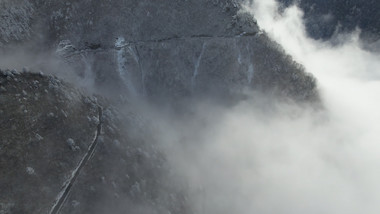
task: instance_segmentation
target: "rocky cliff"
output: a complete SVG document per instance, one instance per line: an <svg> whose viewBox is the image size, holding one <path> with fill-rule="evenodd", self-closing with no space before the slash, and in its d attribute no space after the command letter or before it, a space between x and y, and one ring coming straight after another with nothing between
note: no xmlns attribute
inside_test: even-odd
<svg viewBox="0 0 380 214"><path fill-rule="evenodd" d="M96 2L92 1L29 1L22 7L13 2L4 2L16 8L13 16L22 17L23 22L14 24L28 33L17 33L12 41L27 42L29 46L36 47L34 51L55 50L58 57L73 69L75 74L82 78L92 78L98 92L115 95L144 96L151 100L159 100L166 98L173 100L194 95L210 95L216 97L232 97L248 88L253 88L298 100L317 100L316 81L288 56L260 30L251 14L241 12L239 2L228 0L199 0L171 2L129 1ZM11 39L7 30L0 33L0 37L7 41ZM32 13L23 12L27 6ZM25 35L28 40L19 41Z"/></svg>

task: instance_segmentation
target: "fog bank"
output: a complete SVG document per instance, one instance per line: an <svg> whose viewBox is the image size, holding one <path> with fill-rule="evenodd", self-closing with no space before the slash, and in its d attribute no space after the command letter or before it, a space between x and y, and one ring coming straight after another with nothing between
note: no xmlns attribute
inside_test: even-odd
<svg viewBox="0 0 380 214"><path fill-rule="evenodd" d="M166 149L168 158L176 172L185 179L190 191L189 199L198 213L266 213L325 213L338 214L361 213L378 213L380 196L380 171L378 167L380 163L380 138L378 134L380 127L380 115L378 111L380 107L380 59L378 54L361 49L357 33L350 35L339 35L335 38L340 40L340 45L333 46L330 42L315 41L307 37L302 21L302 13L294 6L285 10L283 14L279 14L275 0L256 0L253 4L247 3L244 9L254 13L259 25L292 56L317 78L325 110L319 111L287 103L276 103L269 109L265 97L256 96L231 108L217 107L213 105L194 104L197 108L191 120L162 119L157 136Z"/></svg>

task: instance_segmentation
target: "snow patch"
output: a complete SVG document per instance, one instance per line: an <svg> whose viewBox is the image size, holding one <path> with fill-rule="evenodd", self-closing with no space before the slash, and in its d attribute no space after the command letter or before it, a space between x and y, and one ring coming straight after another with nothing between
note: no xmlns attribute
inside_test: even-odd
<svg viewBox="0 0 380 214"><path fill-rule="evenodd" d="M125 47L128 46L128 43L126 43L124 38L122 37L118 37L115 43L115 47L117 51L117 65L118 69L117 70L121 79L128 90L132 95L136 96L137 94L136 90L131 79L131 75L128 71L126 67L127 61L126 56L126 52Z"/></svg>
<svg viewBox="0 0 380 214"><path fill-rule="evenodd" d="M198 72L199 68L203 55L206 48L206 42L204 42L202 46L202 49L200 54L195 64L194 69L193 75L191 79L191 88L193 92L194 90L196 82L196 79L198 75Z"/></svg>
<svg viewBox="0 0 380 214"><path fill-rule="evenodd" d="M72 45L70 40L62 40L58 45L58 46L56 50L56 54L61 57L67 57L72 54L76 51L76 49L74 45Z"/></svg>
<svg viewBox="0 0 380 214"><path fill-rule="evenodd" d="M36 134L35 135L35 139L38 141L42 141L44 138L40 135L38 133Z"/></svg>
<svg viewBox="0 0 380 214"><path fill-rule="evenodd" d="M26 171L28 175L35 175L35 170L31 167L26 167Z"/></svg>

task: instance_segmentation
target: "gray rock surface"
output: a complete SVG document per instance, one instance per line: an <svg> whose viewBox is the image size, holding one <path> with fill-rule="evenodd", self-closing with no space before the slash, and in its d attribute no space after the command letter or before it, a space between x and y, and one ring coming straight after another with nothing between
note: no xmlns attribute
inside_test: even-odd
<svg viewBox="0 0 380 214"><path fill-rule="evenodd" d="M315 80L311 76L304 73L303 69L288 56L263 33L259 29L253 17L249 14L240 12L239 1L227 0L212 0L162 1L158 2L135 0L106 2L86 1L51 1L30 1L30 5L38 12L27 14L33 22L26 26L34 31L33 38L28 39L28 43L44 44L36 45L43 50L50 49L56 50L57 56L76 72L73 73L82 79L90 78L99 93L111 95L117 98L121 96L145 96L150 100L175 100L194 95L221 97L225 99L234 96L247 88L255 88L269 93L292 98L301 101L318 99ZM0 38L5 36L0 33Z"/></svg>
<svg viewBox="0 0 380 214"><path fill-rule="evenodd" d="M31 1L25 0L2 0L0 3L0 48L9 42L20 41L27 39L31 36L32 26L32 19L34 16L34 7Z"/></svg>

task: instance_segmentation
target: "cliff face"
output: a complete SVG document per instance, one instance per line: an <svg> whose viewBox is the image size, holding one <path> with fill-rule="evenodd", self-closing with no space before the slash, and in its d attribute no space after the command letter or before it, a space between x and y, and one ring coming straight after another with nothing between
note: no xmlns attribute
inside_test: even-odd
<svg viewBox="0 0 380 214"><path fill-rule="evenodd" d="M75 74L82 78L91 76L99 93L111 94L116 97L120 95L137 96L144 96L151 100L169 99L174 100L194 95L221 97L233 97L249 87L299 100L317 100L315 80L304 72L301 66L294 62L263 33L259 29L253 17L240 11L240 5L238 1L224 0L203 1L199 0L171 2L162 1L158 2L129 0L125 1L99 2L89 1L34 1L30 3L35 12L29 16L34 22L27 27L33 29L28 41L41 49L52 49L57 51L57 55L68 65L73 68Z"/></svg>

